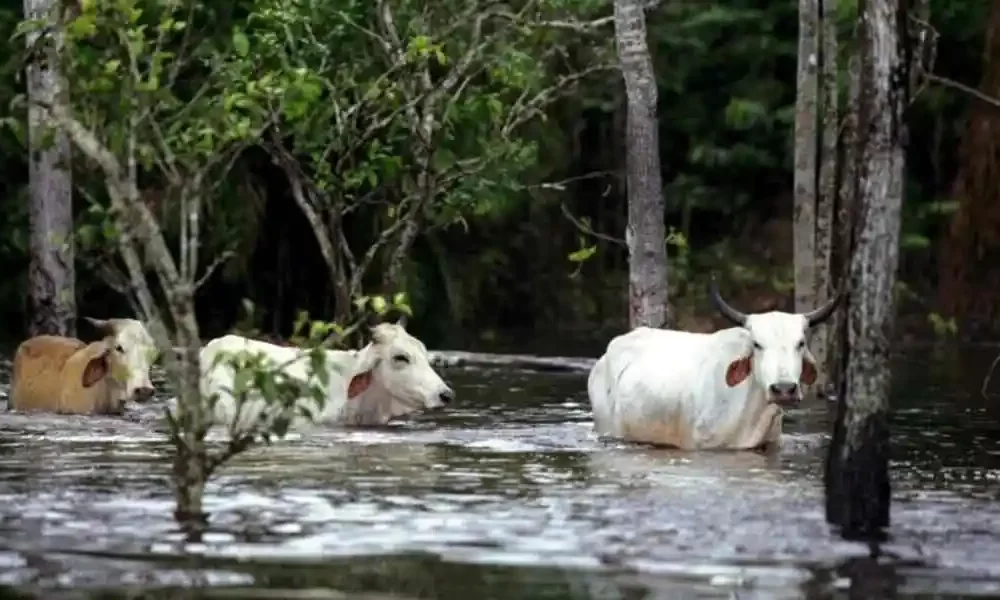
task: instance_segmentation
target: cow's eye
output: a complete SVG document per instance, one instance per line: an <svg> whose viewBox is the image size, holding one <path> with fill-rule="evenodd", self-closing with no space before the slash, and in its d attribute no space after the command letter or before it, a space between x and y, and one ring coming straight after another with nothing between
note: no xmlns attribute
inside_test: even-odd
<svg viewBox="0 0 1000 600"><path fill-rule="evenodd" d="M754 349L758 350L762 350L762 347L758 342L754 341L753 344Z"/></svg>
<svg viewBox="0 0 1000 600"><path fill-rule="evenodd" d="M805 340L800 340L797 345L797 349L801 350L804 349L805 345Z"/></svg>
<svg viewBox="0 0 1000 600"><path fill-rule="evenodd" d="M124 350L122 346L120 344L115 347L116 352L124 354Z"/></svg>
<svg viewBox="0 0 1000 600"><path fill-rule="evenodd" d="M406 364L410 363L410 359L407 355L403 354L397 354L393 356L393 360L397 362L402 364Z"/></svg>

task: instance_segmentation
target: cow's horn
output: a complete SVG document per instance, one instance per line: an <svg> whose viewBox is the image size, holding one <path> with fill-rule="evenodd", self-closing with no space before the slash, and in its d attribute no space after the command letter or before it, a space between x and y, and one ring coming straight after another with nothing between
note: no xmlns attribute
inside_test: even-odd
<svg viewBox="0 0 1000 600"><path fill-rule="evenodd" d="M720 313L735 324L739 326L744 326L746 322L747 316L743 313L735 309L726 303L721 297L714 281L711 285L710 296L713 303Z"/></svg>
<svg viewBox="0 0 1000 600"><path fill-rule="evenodd" d="M810 327L820 324L829 318L834 312L842 298L844 294L837 293L828 303L812 311L802 314L806 319Z"/></svg>

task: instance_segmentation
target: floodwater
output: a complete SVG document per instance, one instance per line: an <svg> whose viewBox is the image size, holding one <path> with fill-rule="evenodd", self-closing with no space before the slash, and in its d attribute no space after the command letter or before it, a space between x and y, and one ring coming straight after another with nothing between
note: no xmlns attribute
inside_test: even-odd
<svg viewBox="0 0 1000 600"><path fill-rule="evenodd" d="M836 539L823 521L822 472L831 404L817 399L788 414L784 447L774 456L745 452L683 453L600 441L593 435L583 373L541 373L508 369L448 368L442 372L459 394L455 408L380 430L327 431L251 451L220 472L206 491L212 526L201 545L184 544L171 517L172 497L167 483L170 448L157 428L153 408L133 420L0 414L0 587L0 598L350 598L563 599L1000 597L1000 415L977 392L993 350L935 351L927 348L900 355L895 379L893 539L871 560L869 547Z"/></svg>

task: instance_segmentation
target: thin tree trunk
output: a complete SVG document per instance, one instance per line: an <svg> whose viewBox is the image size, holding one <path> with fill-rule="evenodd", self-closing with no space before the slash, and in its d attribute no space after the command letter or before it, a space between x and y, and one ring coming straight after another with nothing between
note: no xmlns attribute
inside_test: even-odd
<svg viewBox="0 0 1000 600"><path fill-rule="evenodd" d="M821 145L815 233L815 257L816 265L813 294L816 305L823 305L831 295L834 215L837 191L838 140L839 108L838 103L837 20L835 0L820 0L821 64L820 92L822 107ZM828 362L832 325L825 323L813 329L811 346L818 365L826 366ZM824 368L820 368L817 389L823 389L830 380L830 373Z"/></svg>
<svg viewBox="0 0 1000 600"><path fill-rule="evenodd" d="M819 18L818 0L799 0L799 26L797 84L795 120L793 239L794 253L795 310L802 313L811 310L817 303L814 293L816 285L816 204L818 152L817 131L818 106Z"/></svg>
<svg viewBox="0 0 1000 600"><path fill-rule="evenodd" d="M841 535L850 539L878 539L889 525L890 509L888 398L890 387L889 348L894 322L894 290L899 253L898 247L904 179L904 155L905 125L903 114L907 102L908 76L905 0L866 0L861 3L861 62L858 128L861 153L858 174L858 200L862 211L855 231L850 274L851 292L848 314L850 351L846 360L845 383L838 407L838 417L829 451L826 482L827 520L840 528Z"/></svg>
<svg viewBox="0 0 1000 600"><path fill-rule="evenodd" d="M657 91L652 61L647 43L644 3L639 0L616 0L614 6L617 49L627 95L626 160L628 207L628 222L625 235L629 253L629 326L662 327L670 322L665 241L664 204L660 166L657 115Z"/></svg>
<svg viewBox="0 0 1000 600"><path fill-rule="evenodd" d="M848 66L848 96L842 123L839 152L839 176L835 199L830 279L839 288L845 288L849 280L852 245L855 224L858 218L857 185L860 152L858 136L858 115L860 63L857 35L855 35L855 47L850 56ZM845 361L848 351L847 310L837 310L831 317L828 330L829 334L828 346L830 350L826 364L827 371L834 390L839 391L843 382Z"/></svg>
<svg viewBox="0 0 1000 600"><path fill-rule="evenodd" d="M65 131L76 147L101 167L113 208L121 215L123 227L118 244L135 292L171 375L178 384L178 407L173 480L176 504L175 517L194 539L198 538L207 520L203 507L204 484L209 473L204 438L207 431L205 409L199 393L199 355L201 346L198 325L195 315L193 275L197 252L197 239L189 239L181 259L187 266L179 269L171 254L159 224L148 206L143 202L131 169L126 170L118 159L102 145L96 136L73 118L67 105L56 101L47 112L59 127ZM173 356L173 345L150 290L143 268L136 242L142 249L167 299L176 337L182 349L180 361ZM189 230L192 236L198 236L197 216L200 212L197 202L185 215L192 226Z"/></svg>
<svg viewBox="0 0 1000 600"><path fill-rule="evenodd" d="M54 38L44 52L38 53L27 67L27 91L29 100L30 196L30 259L29 274L30 318L29 331L30 335L47 334L75 336L76 310L72 202L71 148L67 135L58 129L47 127L42 106L51 105L56 98L67 96L68 90L58 68L58 56L61 39L57 33L53 33ZM23 0L26 19L56 18L55 11L60 4L51 0ZM34 46L39 37L34 32L27 39L28 47Z"/></svg>

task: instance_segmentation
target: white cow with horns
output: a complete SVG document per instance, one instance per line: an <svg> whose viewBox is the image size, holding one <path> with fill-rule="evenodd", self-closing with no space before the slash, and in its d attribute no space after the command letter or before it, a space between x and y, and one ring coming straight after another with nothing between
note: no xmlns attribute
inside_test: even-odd
<svg viewBox="0 0 1000 600"><path fill-rule="evenodd" d="M795 406L802 400L802 384L812 385L818 376L815 361L805 342L808 329L830 318L841 298L839 294L823 306L804 315L777 311L746 315L726 304L713 284L710 295L718 311L737 326L708 334L640 327L612 339L605 352L591 370L587 385L596 430L599 435L684 449L752 449L779 444L782 427L783 407Z"/></svg>
<svg viewBox="0 0 1000 600"><path fill-rule="evenodd" d="M315 424L370 426L384 425L392 418L443 407L453 401L455 394L431 366L425 344L405 331L405 321L395 323L381 323L372 328L370 343L358 351L323 350L329 381L324 387L325 401L321 409L309 393L295 399L289 430L300 430ZM262 354L267 364L281 367L281 374L306 382L310 372L309 350L282 346L230 334L211 340L200 351L202 398L217 396L212 412L208 417L211 424L225 426L241 433L249 432L257 424L275 418L279 412L276 406L269 406L257 390L251 390L241 408L233 394L235 373L231 362L225 359L245 351L251 355ZM169 403L171 413L176 414L176 398ZM315 377L313 385L322 385Z"/></svg>

